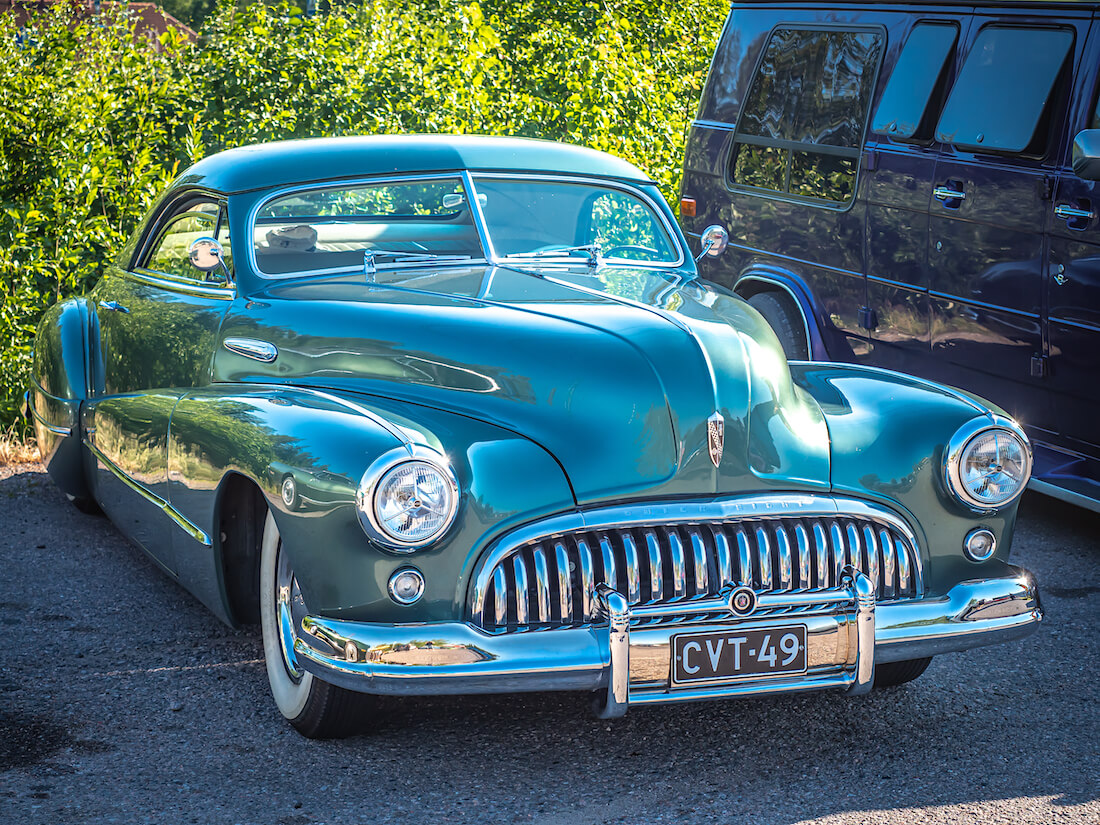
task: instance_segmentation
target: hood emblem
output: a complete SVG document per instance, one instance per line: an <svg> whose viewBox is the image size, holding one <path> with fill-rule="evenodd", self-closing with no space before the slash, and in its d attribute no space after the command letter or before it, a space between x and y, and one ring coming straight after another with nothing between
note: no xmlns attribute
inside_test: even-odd
<svg viewBox="0 0 1100 825"><path fill-rule="evenodd" d="M722 457L724 444L724 420L721 414L717 411L707 419L707 433L708 449L711 460L715 467L719 466Z"/></svg>

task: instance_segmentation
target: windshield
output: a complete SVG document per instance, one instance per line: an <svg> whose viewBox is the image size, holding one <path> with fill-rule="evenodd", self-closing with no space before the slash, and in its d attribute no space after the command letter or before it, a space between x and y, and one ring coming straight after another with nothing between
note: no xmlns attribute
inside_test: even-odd
<svg viewBox="0 0 1100 825"><path fill-rule="evenodd" d="M253 243L258 270L268 275L287 276L317 272L364 271L366 252L371 267L397 264L468 261L484 257L462 182L458 176L434 179L337 186L302 190L268 201L258 211L253 230Z"/></svg>
<svg viewBox="0 0 1100 825"><path fill-rule="evenodd" d="M542 179L478 175L474 180L493 251L500 258L526 258L594 260L598 248L599 258L644 263L676 264L681 261L681 254L657 212L638 194L619 188L591 183L569 182Z"/></svg>

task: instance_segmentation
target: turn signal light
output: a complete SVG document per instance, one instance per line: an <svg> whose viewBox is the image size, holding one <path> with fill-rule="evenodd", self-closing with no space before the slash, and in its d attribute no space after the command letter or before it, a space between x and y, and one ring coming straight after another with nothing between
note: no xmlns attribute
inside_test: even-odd
<svg viewBox="0 0 1100 825"><path fill-rule="evenodd" d="M695 199L686 197L681 199L680 204L680 211L681 217L695 217L697 205Z"/></svg>

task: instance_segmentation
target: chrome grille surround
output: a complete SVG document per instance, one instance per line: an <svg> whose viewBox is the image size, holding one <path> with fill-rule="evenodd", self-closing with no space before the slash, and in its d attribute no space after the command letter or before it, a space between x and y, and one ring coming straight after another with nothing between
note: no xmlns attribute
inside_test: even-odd
<svg viewBox="0 0 1100 825"><path fill-rule="evenodd" d="M921 553L914 533L899 516L884 507L856 499L806 494L763 494L731 499L630 505L570 513L526 526L496 542L481 562L470 597L470 621L490 633L573 627L603 620L594 593L602 583L623 594L630 605L679 605L673 616L635 620L634 624L705 621L707 616L692 616L692 602L709 600L736 585L747 585L759 593L810 592L840 587L843 569L849 564L870 578L878 602L918 598L924 593Z"/></svg>

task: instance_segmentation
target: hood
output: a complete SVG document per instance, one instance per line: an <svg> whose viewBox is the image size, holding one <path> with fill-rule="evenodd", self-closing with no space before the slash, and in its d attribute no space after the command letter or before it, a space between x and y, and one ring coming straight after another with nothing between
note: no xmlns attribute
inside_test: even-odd
<svg viewBox="0 0 1100 825"><path fill-rule="evenodd" d="M603 268L598 271L544 267L532 271L499 267L383 271L369 284L360 275L275 282L261 293L235 303L224 323L221 336L259 339L277 346L278 358L268 365L219 347L214 366L216 381L281 383L355 393L433 407L483 420L527 437L554 455L569 479L579 505L632 497L698 496L774 488L817 489L829 487L828 436L821 412L806 393L794 387L778 342L759 316L735 297L678 274L639 268ZM723 422L724 448L716 467L708 447L707 422L717 411Z"/></svg>

